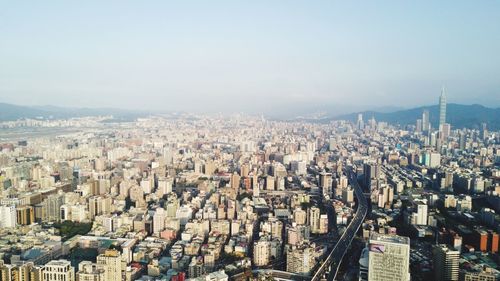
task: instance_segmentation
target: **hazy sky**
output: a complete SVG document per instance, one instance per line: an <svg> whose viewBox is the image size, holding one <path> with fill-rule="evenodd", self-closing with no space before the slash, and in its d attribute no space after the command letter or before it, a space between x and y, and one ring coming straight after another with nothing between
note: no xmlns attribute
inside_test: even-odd
<svg viewBox="0 0 500 281"><path fill-rule="evenodd" d="M218 1L214 0L192 1L183 0L173 1L14 1L0 0L0 101L26 105L51 105L206 111L267 111L300 108L373 108L383 106L408 106L436 104L442 84L447 87L449 102L478 103L500 107L500 1L273 1Z"/></svg>

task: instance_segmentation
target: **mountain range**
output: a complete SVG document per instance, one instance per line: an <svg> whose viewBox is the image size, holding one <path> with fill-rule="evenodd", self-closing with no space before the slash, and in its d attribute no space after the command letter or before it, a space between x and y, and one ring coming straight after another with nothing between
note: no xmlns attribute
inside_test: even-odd
<svg viewBox="0 0 500 281"><path fill-rule="evenodd" d="M144 116L149 115L149 112L143 111L128 110L112 108L84 108L62 107L48 105L44 106L24 106L5 103L0 103L0 121L11 121L28 118L31 119L59 119L76 117L97 116L107 116L112 115L115 119L120 120L133 119Z"/></svg>
<svg viewBox="0 0 500 281"><path fill-rule="evenodd" d="M115 108L80 108L49 106L24 106L5 103L0 103L0 121L12 121L26 118L51 119L92 116L101 116L112 115L115 119L122 120L129 120L156 113L146 111L117 109ZM403 126L412 124L416 124L416 120L422 118L422 114L424 110L429 110L431 123L433 128L437 128L438 124L439 112L438 104L430 106L424 106L408 109L400 109L394 108L393 112L387 108L376 110L357 112L339 115L328 114L324 115L320 118L299 118L300 120L314 122L329 122L333 120L347 120L355 122L357 120L358 114L362 114L365 122L373 117L377 121L382 121ZM490 130L500 130L500 108L490 108L478 104L466 105L451 103L447 103L447 122L451 124L453 128L478 128L485 122Z"/></svg>

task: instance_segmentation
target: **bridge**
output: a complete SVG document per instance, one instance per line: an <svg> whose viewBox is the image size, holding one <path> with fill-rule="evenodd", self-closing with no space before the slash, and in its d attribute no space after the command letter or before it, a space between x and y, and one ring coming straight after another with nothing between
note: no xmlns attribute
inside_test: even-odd
<svg viewBox="0 0 500 281"><path fill-rule="evenodd" d="M361 226L368 212L368 204L363 192L357 181L356 175L350 167L348 171L349 177L349 181L354 190L358 203L357 210L353 218L347 228L338 241L328 256L320 266L314 275L311 280L313 281L326 280L330 281L335 280L341 262L346 252L353 240L357 232Z"/></svg>

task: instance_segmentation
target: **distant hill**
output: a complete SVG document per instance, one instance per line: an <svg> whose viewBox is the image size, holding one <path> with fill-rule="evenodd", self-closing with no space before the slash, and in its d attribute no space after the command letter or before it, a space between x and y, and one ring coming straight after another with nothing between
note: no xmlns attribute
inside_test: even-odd
<svg viewBox="0 0 500 281"><path fill-rule="evenodd" d="M142 111L127 110L110 108L71 108L52 106L23 106L4 103L0 103L0 121L11 121L28 118L33 119L37 118L40 119L56 119L78 117L113 115L114 118L123 119L127 119L140 117L148 115L149 113Z"/></svg>
<svg viewBox="0 0 500 281"><path fill-rule="evenodd" d="M113 115L114 120L129 120L150 115L152 112L106 108L79 108L48 106L23 106L4 103L0 103L0 121L10 121L28 118L55 119L77 117ZM390 108L379 108L378 110L358 112L330 117L325 113L314 118L310 116L306 117L295 118L292 120L300 120L314 122L328 122L332 120L349 120L355 122L359 113L363 114L363 118L365 122L373 117L378 121L382 121L394 124L404 125L415 124L417 119L421 119L423 110L426 109L430 111L430 118L433 128L437 128L438 124L439 112L438 105L432 105L389 112ZM500 108L489 108L478 104L470 105L465 105L450 103L447 106L447 122L451 124L453 128L479 128L482 123L487 123L489 130L500 130Z"/></svg>
<svg viewBox="0 0 500 281"><path fill-rule="evenodd" d="M489 130L500 130L500 108L489 108L478 104L466 105L447 103L447 123L451 124L453 128L480 128L481 123L486 123ZM438 128L439 110L438 105L433 105L431 106L426 106L409 109L383 113L375 111L369 111L359 112L337 116L329 119L332 120L345 120L356 121L359 113L361 113L365 122L373 117L378 121L383 121L388 123L401 125L416 124L416 120L422 118L422 113L424 109L429 110L431 123L433 128Z"/></svg>

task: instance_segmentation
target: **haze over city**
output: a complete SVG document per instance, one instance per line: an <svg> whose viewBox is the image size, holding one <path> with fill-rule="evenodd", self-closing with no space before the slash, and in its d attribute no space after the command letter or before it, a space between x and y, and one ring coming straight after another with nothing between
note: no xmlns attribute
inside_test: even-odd
<svg viewBox="0 0 500 281"><path fill-rule="evenodd" d="M231 1L144 1L91 0L85 1L0 1L0 281L499 281L500 275L500 3L496 1Z"/></svg>
<svg viewBox="0 0 500 281"><path fill-rule="evenodd" d="M391 106L401 108L435 104L442 85L446 86L450 102L468 104L477 103L493 107L500 107L500 60L499 3L494 1L380 1L369 3L339 1L85 1L77 5L66 1L1 1L0 6L0 101L23 105L45 105L91 107L109 107L146 110L177 110L200 112L277 112L295 110L302 112L328 108L346 112Z"/></svg>

